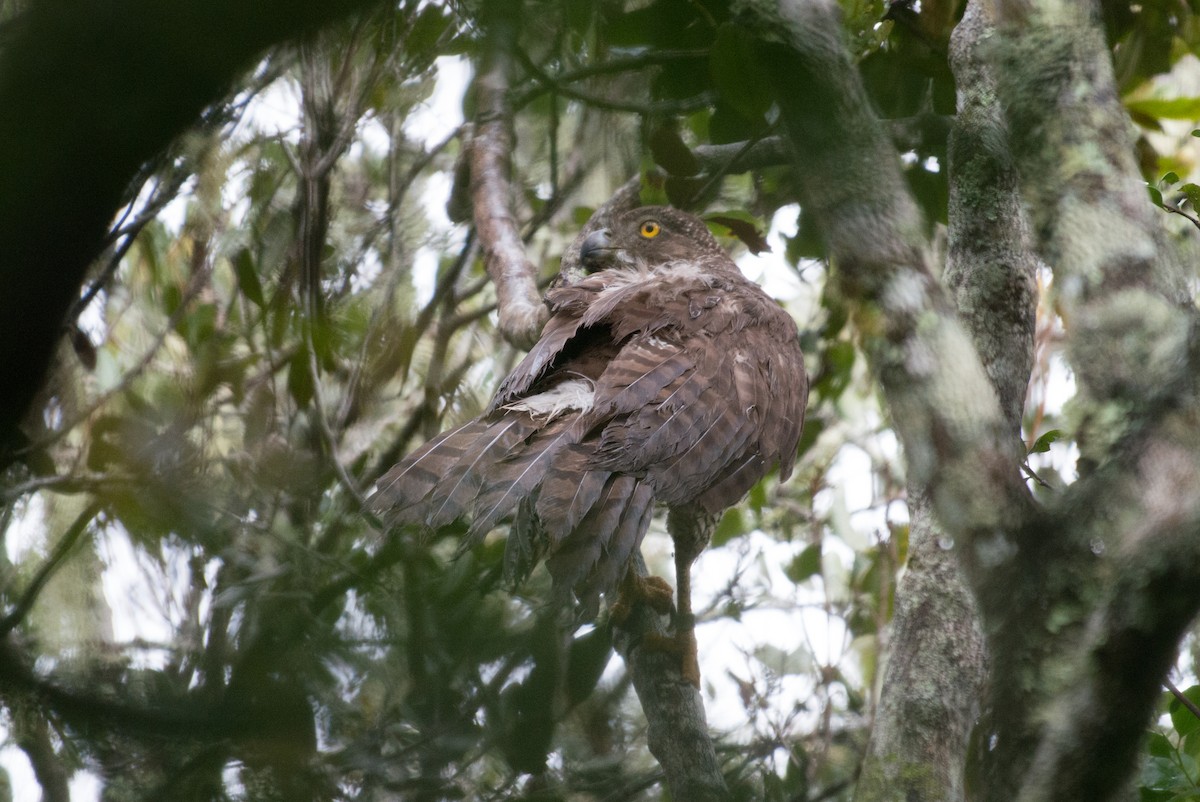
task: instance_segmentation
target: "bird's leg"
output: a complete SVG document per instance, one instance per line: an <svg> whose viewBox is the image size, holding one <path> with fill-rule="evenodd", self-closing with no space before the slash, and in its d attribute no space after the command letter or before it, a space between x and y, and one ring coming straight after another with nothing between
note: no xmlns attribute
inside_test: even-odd
<svg viewBox="0 0 1200 802"><path fill-rule="evenodd" d="M669 512L667 526L675 545L675 562L677 581L677 610L674 622L675 634L669 637L647 635L642 644L648 648L680 654L682 677L698 689L700 685L700 675L698 661L698 648L695 633L695 617L692 609L690 568L692 564L709 542L720 516L694 508L672 507Z"/></svg>

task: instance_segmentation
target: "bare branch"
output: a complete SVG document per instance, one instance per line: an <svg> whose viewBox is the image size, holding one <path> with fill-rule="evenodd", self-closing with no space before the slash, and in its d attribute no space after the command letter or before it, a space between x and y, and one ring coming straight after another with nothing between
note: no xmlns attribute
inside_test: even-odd
<svg viewBox="0 0 1200 802"><path fill-rule="evenodd" d="M536 268L528 258L521 241L519 225L512 207L511 165L510 159L513 148L512 121L508 98L511 65L519 23L520 3L496 2L483 6L487 36L476 84L477 118L470 148L470 181L475 223L484 252L486 268L496 287L500 312L500 329L510 342L519 347L528 348L535 342L548 315L536 286Z"/></svg>

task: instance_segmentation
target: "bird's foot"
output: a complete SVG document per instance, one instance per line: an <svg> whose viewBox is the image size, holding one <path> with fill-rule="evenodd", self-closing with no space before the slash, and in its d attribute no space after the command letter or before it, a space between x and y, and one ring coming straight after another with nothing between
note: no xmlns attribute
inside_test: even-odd
<svg viewBox="0 0 1200 802"><path fill-rule="evenodd" d="M698 650L693 617L692 621L676 621L676 633L669 635L648 632L642 639L642 646L649 650L677 655L681 662L681 674L686 681L696 688L700 689L700 673L698 661Z"/></svg>
<svg viewBox="0 0 1200 802"><path fill-rule="evenodd" d="M619 626L623 625L639 603L646 603L657 613L665 615L671 612L674 600L674 591L670 584L660 577L654 576L639 576L630 569L620 586L617 599L610 608L610 614L614 623Z"/></svg>

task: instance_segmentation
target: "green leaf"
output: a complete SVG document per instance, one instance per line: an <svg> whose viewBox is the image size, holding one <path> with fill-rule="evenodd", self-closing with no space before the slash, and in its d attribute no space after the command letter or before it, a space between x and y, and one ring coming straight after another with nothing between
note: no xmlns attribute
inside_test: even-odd
<svg viewBox="0 0 1200 802"><path fill-rule="evenodd" d="M653 171L653 164L645 164L643 172L639 194L640 200L644 205L665 205L669 203L665 187L665 183L660 175Z"/></svg>
<svg viewBox="0 0 1200 802"><path fill-rule="evenodd" d="M1200 209L1200 185L1188 182L1179 187L1179 191L1183 192L1194 209Z"/></svg>
<svg viewBox="0 0 1200 802"><path fill-rule="evenodd" d="M1173 119L1193 121L1200 117L1200 97L1183 97L1167 99L1154 98L1126 101L1125 106L1131 111L1161 119Z"/></svg>
<svg viewBox="0 0 1200 802"><path fill-rule="evenodd" d="M287 383L288 391L299 407L307 407L314 395L314 387L309 362L309 353L307 347L300 347L289 361Z"/></svg>
<svg viewBox="0 0 1200 802"><path fill-rule="evenodd" d="M411 57L417 57L422 65L432 62L437 53L437 45L449 27L450 17L445 9L436 4L429 4L419 13L407 35L404 45L404 52Z"/></svg>
<svg viewBox="0 0 1200 802"><path fill-rule="evenodd" d="M1151 733L1148 739L1147 751L1150 755L1158 757L1168 757L1174 754L1176 750L1167 737L1160 732L1155 731Z"/></svg>
<svg viewBox="0 0 1200 802"><path fill-rule="evenodd" d="M1150 196L1152 203L1160 208L1166 208L1163 199L1161 191L1157 188L1151 185L1147 185L1148 192Z"/></svg>
<svg viewBox="0 0 1200 802"><path fill-rule="evenodd" d="M745 533L748 529L742 513L738 508L734 507L727 510L716 527L711 542L713 547L718 547Z"/></svg>
<svg viewBox="0 0 1200 802"><path fill-rule="evenodd" d="M1030 448L1028 454L1041 453L1045 453L1049 451L1052 443L1056 442L1064 436L1062 430L1056 429L1052 429L1040 435Z"/></svg>
<svg viewBox="0 0 1200 802"><path fill-rule="evenodd" d="M813 384L813 389L817 391L823 399L833 400L839 398L849 384L856 358L856 353L853 343L847 340L837 340L830 343L822 355L822 367Z"/></svg>
<svg viewBox="0 0 1200 802"><path fill-rule="evenodd" d="M815 543L808 546L797 555L785 569L785 573L794 583L799 584L813 576L819 574L821 570L822 557L821 544Z"/></svg>
<svg viewBox="0 0 1200 802"><path fill-rule="evenodd" d="M770 90L771 82L757 58L759 46L754 37L739 25L727 24L719 28L710 53L709 67L713 83L722 99L747 120L760 119L770 108L773 98Z"/></svg>
<svg viewBox="0 0 1200 802"><path fill-rule="evenodd" d="M234 260L234 268L239 288L245 297L260 308L264 307L265 303L262 287L254 265L254 260L248 248L242 248L237 254Z"/></svg>
<svg viewBox="0 0 1200 802"><path fill-rule="evenodd" d="M1200 719L1190 710L1176 698L1172 700L1168 711L1175 729L1182 737L1200 728ZM1194 685L1183 691L1183 696L1194 704L1200 705L1200 685Z"/></svg>
<svg viewBox="0 0 1200 802"><path fill-rule="evenodd" d="M1200 731L1193 731L1184 737L1181 743L1182 751L1194 759L1200 756Z"/></svg>
<svg viewBox="0 0 1200 802"><path fill-rule="evenodd" d="M1142 791L1161 792L1169 792L1178 786L1182 778L1179 769L1170 757L1152 757L1144 764L1141 780ZM1169 799L1169 796L1154 796L1146 797L1143 792L1143 799Z"/></svg>
<svg viewBox="0 0 1200 802"><path fill-rule="evenodd" d="M1180 179L1177 173L1173 171L1169 171L1161 177L1159 182L1160 186L1169 186L1179 182Z"/></svg>
<svg viewBox="0 0 1200 802"><path fill-rule="evenodd" d="M575 224L581 227L587 223L595 212L595 208L590 206L576 206L572 211L572 219Z"/></svg>
<svg viewBox="0 0 1200 802"><path fill-rule="evenodd" d="M826 427L824 421L819 418L813 417L809 417L805 422L797 449L798 456L805 454L815 443Z"/></svg>
<svg viewBox="0 0 1200 802"><path fill-rule="evenodd" d="M655 162L666 170L669 174L677 176L693 176L700 170L699 162L681 137L677 128L671 125L660 125L652 132L648 143Z"/></svg>
<svg viewBox="0 0 1200 802"><path fill-rule="evenodd" d="M766 486L764 481L759 481L750 490L747 500L754 513L761 518L765 506L767 501L767 495Z"/></svg>

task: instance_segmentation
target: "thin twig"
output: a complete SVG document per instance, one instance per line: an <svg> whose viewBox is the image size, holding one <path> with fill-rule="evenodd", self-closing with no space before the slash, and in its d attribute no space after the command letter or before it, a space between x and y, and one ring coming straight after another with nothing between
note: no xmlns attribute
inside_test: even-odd
<svg viewBox="0 0 1200 802"><path fill-rule="evenodd" d="M95 518L102 506L101 502L93 500L79 515L56 545L48 558L38 570L14 607L0 622L0 639L6 637L24 618L35 603L43 588L56 571L63 565L66 559L87 529L88 524Z"/></svg>
<svg viewBox="0 0 1200 802"><path fill-rule="evenodd" d="M1200 706L1198 706L1174 685L1169 678L1164 680L1164 686L1175 696L1177 700L1200 721Z"/></svg>
<svg viewBox="0 0 1200 802"><path fill-rule="evenodd" d="M561 95L604 110L632 113L647 116L668 116L692 113L712 105L715 100L715 92L704 91L688 98L655 102L641 103L613 99L565 85L544 71L524 54L517 51L516 56L535 79L545 86L544 91L553 91ZM512 101L513 111L520 109L540 93L535 94L528 91Z"/></svg>
<svg viewBox="0 0 1200 802"><path fill-rule="evenodd" d="M110 400L126 390L139 375L147 368L162 346L167 336L177 329L179 323L187 313L190 303L204 286L210 274L210 265L205 265L202 269L195 271L186 289L178 306L168 319L166 324L160 331L147 351L122 377L119 383L100 396L68 422L39 439L22 447L16 452L21 455L36 452L52 445L90 417Z"/></svg>

